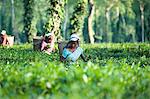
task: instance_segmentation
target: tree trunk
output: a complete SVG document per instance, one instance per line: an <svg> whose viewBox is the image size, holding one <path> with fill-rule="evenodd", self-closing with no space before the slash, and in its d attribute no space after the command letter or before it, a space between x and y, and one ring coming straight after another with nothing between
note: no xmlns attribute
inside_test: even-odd
<svg viewBox="0 0 150 99"><path fill-rule="evenodd" d="M63 29L63 37L66 38L67 38L67 33L66 32L67 28L68 16L68 4L66 4L65 9L65 16Z"/></svg>
<svg viewBox="0 0 150 99"><path fill-rule="evenodd" d="M23 0L24 8L24 20L23 18L24 24L24 30L23 30L25 35L24 40L24 41L29 43L32 42L32 36L33 38L32 34L33 34L31 31L32 28L31 28L33 17L33 12L34 4L34 0Z"/></svg>
<svg viewBox="0 0 150 99"><path fill-rule="evenodd" d="M98 12L95 7L95 16L94 25L95 35L98 35L99 37L99 34L97 30L97 23L98 25L97 21L97 17L98 19L97 15L98 17L97 12ZM100 42L100 40L96 38L95 37L95 42Z"/></svg>
<svg viewBox="0 0 150 99"><path fill-rule="evenodd" d="M14 28L15 24L14 26L15 18L14 5L14 0L11 0L11 34L14 34Z"/></svg>
<svg viewBox="0 0 150 99"><path fill-rule="evenodd" d="M109 31L110 17L109 13L111 8L113 7L113 3L111 4L107 7L106 8L105 14L106 20L105 33L105 37L104 41L109 42L110 42L110 36Z"/></svg>
<svg viewBox="0 0 150 99"><path fill-rule="evenodd" d="M5 22L5 14L6 4L6 0L2 0L2 7L1 14L2 12L1 19L1 29L5 29L6 27L4 20Z"/></svg>
<svg viewBox="0 0 150 99"><path fill-rule="evenodd" d="M88 0L89 4L89 10L88 23L88 30L90 42L92 45L94 42L94 34L93 27L92 23L94 15L94 11L95 7L94 9L94 4L93 0Z"/></svg>
<svg viewBox="0 0 150 99"><path fill-rule="evenodd" d="M142 42L146 41L145 40L144 37L145 39L144 35L145 37L144 32L144 5L141 1L140 3L140 7L141 15L141 22L142 34Z"/></svg>

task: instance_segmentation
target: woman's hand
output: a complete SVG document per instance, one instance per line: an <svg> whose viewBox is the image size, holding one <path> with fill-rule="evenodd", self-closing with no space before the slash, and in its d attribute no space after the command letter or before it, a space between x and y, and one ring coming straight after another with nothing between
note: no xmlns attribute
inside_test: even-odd
<svg viewBox="0 0 150 99"><path fill-rule="evenodd" d="M65 58L62 56L60 56L60 61L63 62L65 61Z"/></svg>

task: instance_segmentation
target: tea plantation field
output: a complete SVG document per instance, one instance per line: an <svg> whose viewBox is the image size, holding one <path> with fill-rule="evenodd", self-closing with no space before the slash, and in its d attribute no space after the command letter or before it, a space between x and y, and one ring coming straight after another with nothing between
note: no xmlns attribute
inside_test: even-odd
<svg viewBox="0 0 150 99"><path fill-rule="evenodd" d="M75 64L64 63L60 62L59 59L58 50L50 55L40 52L36 52L32 50L32 45L28 44L22 45L16 45L12 48L9 48L0 46L0 98L3 99L64 99L150 99L150 44L142 44L144 43L136 44L132 44L129 43L125 44L93 44L95 45L85 44L81 46L85 51L85 55L89 58L88 62L83 62L80 58Z"/></svg>

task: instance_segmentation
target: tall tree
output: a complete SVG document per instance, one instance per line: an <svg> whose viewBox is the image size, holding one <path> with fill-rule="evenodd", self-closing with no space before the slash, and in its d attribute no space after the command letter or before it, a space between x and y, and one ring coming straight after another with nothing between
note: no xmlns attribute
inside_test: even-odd
<svg viewBox="0 0 150 99"><path fill-rule="evenodd" d="M24 8L24 28L25 38L25 42L32 42L33 33L31 31L31 27L33 16L33 10L34 4L34 0L23 0Z"/></svg>
<svg viewBox="0 0 150 99"><path fill-rule="evenodd" d="M82 32L84 20L86 12L86 8L87 2L86 0L77 0L77 3L75 7L74 8L73 14L71 18L70 19L70 28L71 32L70 30L71 34L76 33L80 36L81 40L82 41L83 41L83 37L82 34L83 36Z"/></svg>
<svg viewBox="0 0 150 99"><path fill-rule="evenodd" d="M147 36L149 32L148 33L149 27L147 28L148 25L145 24L147 24L149 15L148 15L149 11L150 11L149 9L150 1L148 0L134 0L133 8L133 12L134 11L136 15L136 19L137 23L135 26L136 26L136 30L138 39L138 41L145 42L146 38L147 39L146 35ZM146 11L147 11L148 11L147 13ZM147 9L146 8L147 6Z"/></svg>
<svg viewBox="0 0 150 99"><path fill-rule="evenodd" d="M104 31L105 23L104 25L105 21L104 23L105 18L104 20L105 14L105 7L106 1L104 0L96 0L94 1L95 7L95 12L94 25L94 29L95 33L94 37L96 42L102 42L103 37L104 33Z"/></svg>
<svg viewBox="0 0 150 99"><path fill-rule="evenodd" d="M68 13L69 15L68 10L68 3L66 3L65 8L65 15L63 27L63 37L66 38L67 38L66 31L67 33L67 25L69 16Z"/></svg>
<svg viewBox="0 0 150 99"><path fill-rule="evenodd" d="M93 24L94 11L95 11L94 1L92 0L88 0L89 5L89 9L88 22L88 31L90 42L91 43L93 44L94 42L94 37Z"/></svg>
<svg viewBox="0 0 150 99"><path fill-rule="evenodd" d="M105 36L104 34L105 38L104 41L107 42L111 42L111 35L110 32L111 34L109 27L110 29L110 21L111 23L110 18L110 11L114 4L113 0L112 2L111 0L107 5L105 11L105 19L106 17L105 24Z"/></svg>
<svg viewBox="0 0 150 99"><path fill-rule="evenodd" d="M64 16L64 9L65 3L68 1L66 0L48 0L48 6L49 6L47 10L47 15L48 19L46 24L45 27L45 31L46 33L49 32L53 32L59 39L61 37L60 33L62 20Z"/></svg>
<svg viewBox="0 0 150 99"><path fill-rule="evenodd" d="M145 40L144 29L144 10L145 6L144 1L139 0L140 7L141 15L141 23L142 35L142 42L146 41Z"/></svg>
<svg viewBox="0 0 150 99"><path fill-rule="evenodd" d="M11 34L14 34L14 30L15 22L15 11L14 4L14 0L11 0Z"/></svg>
<svg viewBox="0 0 150 99"><path fill-rule="evenodd" d="M145 40L146 42L150 42L150 10L149 5L150 7L150 1L148 0L147 1L145 4L145 10L144 8L145 12L144 14L145 16L145 21L144 19L145 23Z"/></svg>
<svg viewBox="0 0 150 99"><path fill-rule="evenodd" d="M1 18L1 29L6 29L5 20L6 16L5 18L6 8L6 0L2 0L2 4L1 15L2 13Z"/></svg>

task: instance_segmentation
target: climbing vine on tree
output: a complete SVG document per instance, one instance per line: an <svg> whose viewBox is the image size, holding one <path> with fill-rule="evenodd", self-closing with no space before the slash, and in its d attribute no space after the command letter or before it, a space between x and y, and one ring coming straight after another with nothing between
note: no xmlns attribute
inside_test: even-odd
<svg viewBox="0 0 150 99"><path fill-rule="evenodd" d="M31 42L32 40L32 36L33 38L32 34L33 34L31 30L31 26L33 17L33 11L34 5L33 7L34 3L34 0L23 0L24 8L24 15L23 16L24 20L23 18L24 24L24 31L26 38L25 37L25 42Z"/></svg>
<svg viewBox="0 0 150 99"><path fill-rule="evenodd" d="M82 35L82 31L84 20L86 13L86 7L87 3L86 0L77 0L77 3L75 7L74 6L74 11L72 17L70 19L70 30L71 34L74 33L78 33L78 35Z"/></svg>
<svg viewBox="0 0 150 99"><path fill-rule="evenodd" d="M60 33L62 20L64 16L64 9L65 3L68 1L66 0L48 0L47 3L48 1L48 6L49 6L47 10L47 15L48 19L47 17L47 23L45 25L45 33L52 32L56 35L59 36L60 36Z"/></svg>

